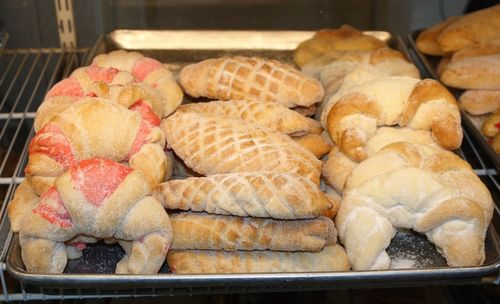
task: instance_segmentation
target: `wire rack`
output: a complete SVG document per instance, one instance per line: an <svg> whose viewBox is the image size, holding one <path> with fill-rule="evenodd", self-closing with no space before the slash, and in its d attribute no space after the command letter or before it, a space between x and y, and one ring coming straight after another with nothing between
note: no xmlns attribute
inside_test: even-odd
<svg viewBox="0 0 500 304"><path fill-rule="evenodd" d="M189 287L185 288L175 287L123 289L112 289L108 290L84 288L63 289L55 288L42 288L37 286L27 285L12 279L6 271L5 259L8 248L13 236L6 213L6 208L14 193L16 188L24 180L24 168L27 162L28 145L33 135L33 124L35 113L45 94L52 85L66 77L76 68L88 62L91 50L87 48L66 50L58 48L42 49L7 49L8 36L4 34L0 39L0 199L4 199L0 211L0 301L86 299L154 296L241 293L248 293L278 291L299 291L332 289L332 286L313 285L307 286L247 286L230 288L230 286L212 287ZM475 171L489 188L496 201L500 196L499 177L490 160L486 158L481 150L474 142L469 133L465 129L463 145L458 153L471 164Z"/></svg>

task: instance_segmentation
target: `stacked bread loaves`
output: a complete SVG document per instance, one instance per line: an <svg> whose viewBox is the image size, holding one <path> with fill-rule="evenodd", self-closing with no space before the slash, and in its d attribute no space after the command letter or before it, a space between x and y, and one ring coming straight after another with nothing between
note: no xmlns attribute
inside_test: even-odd
<svg viewBox="0 0 500 304"><path fill-rule="evenodd" d="M465 15L451 18L424 31L417 37L417 47L424 54L439 56L444 56L437 67L437 71L442 82L448 86L465 90L460 97L461 106L471 115L481 115L491 113L500 107L500 4L482 10ZM492 139L492 146L496 152L500 154L500 135L497 136L499 129L494 132L487 125L483 130L484 135Z"/></svg>
<svg viewBox="0 0 500 304"><path fill-rule="evenodd" d="M156 273L163 264L172 239L172 230L169 218L162 206L152 195L152 189L170 177L171 162L163 150L165 143L165 137L160 128L160 120L174 111L182 100L182 92L168 69L157 61L135 52L118 51L97 56L91 66L76 69L69 77L56 84L47 94L36 115L35 124L36 133L29 145L29 160L25 170L26 179L18 188L8 210L12 230L19 233L23 261L28 271L34 273L62 273L69 258L77 258L88 243L103 239L108 242L119 242L126 252L116 267L116 273L147 274Z"/></svg>
<svg viewBox="0 0 500 304"><path fill-rule="evenodd" d="M450 266L467 266L480 265L484 260L484 242L486 229L492 216L493 204L490 194L468 164L449 151L459 148L462 140L460 113L455 99L443 85L432 79L419 79L415 68L396 52L389 49L380 48L368 51L333 52L311 60L302 67L323 81L329 92L318 115L321 124L327 131L334 145L323 168L323 176L328 184L342 196L336 222L340 238L354 270L385 269L390 267L390 258L385 251L398 228L410 229L425 234L444 256ZM384 56L391 64L377 64ZM332 75L333 82L325 82L328 74Z"/></svg>
<svg viewBox="0 0 500 304"><path fill-rule="evenodd" d="M321 163L314 154L296 142L306 137L319 138L320 124L288 108L297 106L308 107L319 101L323 94L323 89L315 80L308 78L294 69L277 61L258 58L230 57L207 60L184 67L180 74L180 82L185 91L192 96L219 99L211 102L185 104L161 124L167 139L167 144L188 167L203 176L172 180L162 184L155 194L168 210L176 210L171 216L174 234L172 248L167 257L170 269L176 273L279 272L288 271L334 271L350 269L344 249L336 244L337 236L333 221L323 214L334 215L338 207L319 188Z"/></svg>

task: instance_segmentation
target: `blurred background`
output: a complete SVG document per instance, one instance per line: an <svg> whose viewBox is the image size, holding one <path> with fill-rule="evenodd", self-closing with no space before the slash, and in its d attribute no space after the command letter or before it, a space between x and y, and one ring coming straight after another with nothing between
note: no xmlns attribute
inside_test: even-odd
<svg viewBox="0 0 500 304"><path fill-rule="evenodd" d="M343 24L350 24L362 30L386 30L396 34L404 35L416 29L428 27L447 17L462 14L468 4L469 0L279 0L145 0L141 1L127 0L72 0L73 6L77 45L81 47L91 46L101 34L118 28L145 29L270 29L311 30L328 27L337 27ZM58 47L59 42L55 12L55 5L67 5L67 0L1 0L0 5L0 31L6 31L10 33L9 47ZM492 4L499 1L474 0L479 6L484 2Z"/></svg>

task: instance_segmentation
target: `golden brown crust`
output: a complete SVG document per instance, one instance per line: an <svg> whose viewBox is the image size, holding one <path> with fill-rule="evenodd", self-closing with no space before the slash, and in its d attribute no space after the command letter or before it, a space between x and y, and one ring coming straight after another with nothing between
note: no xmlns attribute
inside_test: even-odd
<svg viewBox="0 0 500 304"><path fill-rule="evenodd" d="M296 49L294 55L294 60L297 65L301 67L314 58L331 51L363 50L367 50L379 48L387 46L386 43L371 36L366 35L362 32L349 25L343 25L337 29L323 29L317 32L314 37L301 43Z"/></svg>
<svg viewBox="0 0 500 304"><path fill-rule="evenodd" d="M455 21L459 19L459 17L450 17L445 20L421 32L417 38L416 43L417 48L423 53L430 55L441 56L447 55L439 46L437 40L442 31L451 24Z"/></svg>
<svg viewBox="0 0 500 304"><path fill-rule="evenodd" d="M287 221L270 219L218 215L196 212L181 212L170 215L173 231L173 241L170 249L186 249L220 250L230 251L243 250L263 250L286 251L319 251L325 246L336 242L336 230L330 218L320 217L315 219Z"/></svg>
<svg viewBox="0 0 500 304"><path fill-rule="evenodd" d="M73 106L68 108L54 117L45 131L37 133L30 146L30 155L26 170L26 177L31 184L35 193L40 194L48 189L52 184L54 179L65 171L71 162L97 157L120 161L128 161L131 167L142 172L153 187L163 181L168 171L168 163L163 148L166 141L160 128L152 126L149 134L141 134L144 123L143 119L139 113L117 105L108 100L96 98L85 98ZM133 147L137 136L145 136L144 143L136 153L130 156ZM53 151L57 152L54 157L49 156ZM46 140L50 142L50 147L45 147L47 144ZM59 153L59 149L63 149L64 153ZM43 149L38 148L39 142ZM56 160L63 157L64 161Z"/></svg>
<svg viewBox="0 0 500 304"><path fill-rule="evenodd" d="M11 228L12 232L19 232L19 231L23 224L25 215L38 203L39 197L35 194L27 180L25 180L20 184L16 190L14 197L9 203L7 210Z"/></svg>
<svg viewBox="0 0 500 304"><path fill-rule="evenodd" d="M475 43L487 41L499 36L500 36L500 5L497 5L484 9L462 16L444 29L438 37L439 48L445 52L454 52L469 46Z"/></svg>
<svg viewBox="0 0 500 304"><path fill-rule="evenodd" d="M323 97L324 91L320 83L290 66L275 60L264 59L259 57L247 57L237 56L235 57L224 57L204 60L198 63L185 66L180 73L180 82L185 91L193 97L205 97L223 100L252 100L277 102L289 107L303 106L308 107L320 101Z"/></svg>
<svg viewBox="0 0 500 304"><path fill-rule="evenodd" d="M345 251L340 245L334 245L332 246L327 246L321 251L316 253L302 252L257 251L241 251L233 252L198 250L170 250L167 256L167 261L171 271L178 274L197 273L255 273L278 272L308 272L331 271L348 271L350 267Z"/></svg>
<svg viewBox="0 0 500 304"><path fill-rule="evenodd" d="M496 54L465 58L465 59L449 63L440 76L440 80L447 85L453 87L464 89L481 89L496 90L500 89L500 53Z"/></svg>
<svg viewBox="0 0 500 304"><path fill-rule="evenodd" d="M464 110L473 115L481 115L489 113L494 112L500 107L500 90L467 90L460 95L459 101Z"/></svg>
<svg viewBox="0 0 500 304"><path fill-rule="evenodd" d="M487 120L483 123L482 130L483 134L488 137L493 137L497 135L500 129L500 109L498 109L490 116L489 116Z"/></svg>
<svg viewBox="0 0 500 304"><path fill-rule="evenodd" d="M316 134L308 134L306 135L296 137L292 137L293 140L314 154L317 158L321 158L329 152L332 146L320 135Z"/></svg>
<svg viewBox="0 0 500 304"><path fill-rule="evenodd" d="M319 123L313 119L307 118L292 110L280 104L272 102L248 101L244 100L237 100L233 101L216 101L200 103L193 103L180 106L178 110L182 112L189 111L221 117L225 117L237 119L241 119L248 122L253 123L293 136L299 136L311 133L316 134L320 134L322 129Z"/></svg>
<svg viewBox="0 0 500 304"><path fill-rule="evenodd" d="M250 173L239 173L221 174L204 177L196 177L179 180L172 180L162 184L155 190L155 197L168 209L174 209L200 211L216 214L272 218L281 219L301 219L317 217L332 207L327 198L317 185L307 179L294 174L286 173L268 173L252 172Z"/></svg>
<svg viewBox="0 0 500 304"><path fill-rule="evenodd" d="M239 120L212 116L191 112L177 112L162 122L162 129L166 135L168 144L185 163L195 171L205 175L238 172L270 171L278 173L294 173L309 178L318 185L322 165L320 161L311 153L296 143L289 137L281 133Z"/></svg>

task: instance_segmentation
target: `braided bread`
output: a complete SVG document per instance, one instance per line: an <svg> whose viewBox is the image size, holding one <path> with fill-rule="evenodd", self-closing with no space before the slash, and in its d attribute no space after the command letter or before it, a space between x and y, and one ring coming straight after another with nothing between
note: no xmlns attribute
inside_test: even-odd
<svg viewBox="0 0 500 304"><path fill-rule="evenodd" d="M279 173L294 173L309 178L318 185L322 164L314 155L293 141L290 137L278 132L239 120L219 117L193 112L176 112L162 122L161 127L166 136L168 145L186 164L195 171L204 175L237 172L269 171Z"/></svg>
<svg viewBox="0 0 500 304"><path fill-rule="evenodd" d="M335 100L327 116L326 127L333 141L338 145L340 150L357 162L367 158L368 154L365 147L368 140L375 134L377 127L385 125L389 126L396 125L422 130L430 130L434 141L443 148L450 150L458 148L462 140L461 122L459 109L455 99L448 90L435 80L430 79L420 80L408 77L389 76L391 77L383 77L340 91L331 98Z"/></svg>
<svg viewBox="0 0 500 304"><path fill-rule="evenodd" d="M286 251L319 251L326 245L336 243L336 229L331 219L324 217L306 220L285 221L270 219L218 215L196 212L181 212L170 215L173 231L173 238L171 249L200 249L234 251L239 250L263 250Z"/></svg>
<svg viewBox="0 0 500 304"><path fill-rule="evenodd" d="M332 207L327 198L317 185L307 179L295 174L287 173L268 173L253 172L249 173L241 173L219 174L206 177L194 177L181 180L171 180L161 184L156 190L154 196L168 209L176 209L198 211L204 211L208 213L228 215L259 217L267 217L279 219L303 219L316 217Z"/></svg>
<svg viewBox="0 0 500 304"><path fill-rule="evenodd" d="M25 171L26 177L32 186L34 191L39 195L53 185L54 179L80 160L98 157L118 161L128 161L130 167L136 169L143 174L152 187L158 184L165 179L169 164L163 151L165 143L164 135L158 127L160 122L147 104L139 102L129 110L106 100L94 98L86 98L56 116L38 132L32 140L29 147L29 160Z"/></svg>
<svg viewBox="0 0 500 304"><path fill-rule="evenodd" d="M65 242L72 240L79 234L99 238L114 238L120 241L126 252L116 268L117 273L149 274L157 272L163 263L172 238L172 229L168 216L159 203L152 197L147 195L151 192L150 185L139 172L128 167L109 160L99 159L90 159L79 162L55 180L54 185L41 195L36 205L26 213L19 231L23 260L28 272L35 273L60 273L64 270L68 255Z"/></svg>
<svg viewBox="0 0 500 304"><path fill-rule="evenodd" d="M387 269L391 261L385 250L396 232L395 228L409 228L426 235L429 240L434 243L446 259L448 264L453 267L480 265L485 260L484 243L486 230L492 217L493 203L490 193L474 173L469 164L451 152L426 146L403 143L395 143L385 147L374 156L360 163L352 172L346 182L342 203L336 218L336 225L340 238L346 249L349 258L355 270L373 269Z"/></svg>
<svg viewBox="0 0 500 304"><path fill-rule="evenodd" d="M332 271L346 271L350 270L350 265L344 249L339 245L326 246L321 252L291 252L269 251L239 251L233 252L201 250L170 250L167 256L167 260L170 270L174 273L180 274L197 273L252 273L275 272L309 272Z"/></svg>
<svg viewBox="0 0 500 304"><path fill-rule="evenodd" d="M324 91L319 82L304 75L292 67L275 60L268 60L257 57L247 57L237 56L235 57L225 57L214 59L208 59L198 63L185 66L180 72L180 82L185 92L194 97L205 97L223 100L253 100L277 102L289 107L303 106L308 107L319 101L323 98Z"/></svg>

